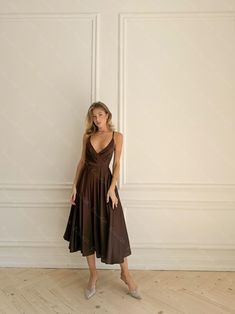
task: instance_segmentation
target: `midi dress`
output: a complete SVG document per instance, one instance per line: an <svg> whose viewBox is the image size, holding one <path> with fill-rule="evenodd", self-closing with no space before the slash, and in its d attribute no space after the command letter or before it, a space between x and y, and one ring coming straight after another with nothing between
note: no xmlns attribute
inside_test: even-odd
<svg viewBox="0 0 235 314"><path fill-rule="evenodd" d="M110 197L107 203L107 193L112 181L112 175L109 166L115 148L114 135L113 130L112 138L106 147L97 153L91 143L90 139L91 135L87 138L85 149L85 162L80 171L76 186L77 194L76 192L75 205L72 204L64 234L63 239L69 242L69 249L70 253L78 251L81 251L82 256L88 256L96 252L96 258L101 258L101 262L108 264L119 264L124 262L124 257L128 256L132 254L125 219L121 202L116 184L115 186L115 193L118 200L117 208L114 203L114 210L112 207L112 201Z"/></svg>

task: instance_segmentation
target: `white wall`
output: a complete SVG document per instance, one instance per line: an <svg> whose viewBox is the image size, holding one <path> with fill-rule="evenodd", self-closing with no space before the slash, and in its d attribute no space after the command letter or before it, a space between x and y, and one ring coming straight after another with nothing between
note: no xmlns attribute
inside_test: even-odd
<svg viewBox="0 0 235 314"><path fill-rule="evenodd" d="M235 40L235 1L229 1L153 1L44 1L0 1L0 63L1 108L0 211L0 265L8 266L86 267L86 259L78 252L71 254L68 250L68 243L62 239L70 209L69 197L77 163L81 153L81 142L85 116L90 103L95 100L104 101L111 109L116 127L124 136L119 187L133 253L128 259L130 268L155 269L235 270L235 150L234 146L235 120ZM120 268L100 263L98 258L97 263L98 268Z"/></svg>

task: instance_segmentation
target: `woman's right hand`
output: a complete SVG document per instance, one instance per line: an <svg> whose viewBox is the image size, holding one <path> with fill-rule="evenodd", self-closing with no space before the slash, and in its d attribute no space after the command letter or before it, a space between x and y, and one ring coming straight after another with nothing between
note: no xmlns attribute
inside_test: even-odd
<svg viewBox="0 0 235 314"><path fill-rule="evenodd" d="M71 204L76 205L75 201L76 197L77 189L76 191L76 186L73 186L71 195L70 200Z"/></svg>

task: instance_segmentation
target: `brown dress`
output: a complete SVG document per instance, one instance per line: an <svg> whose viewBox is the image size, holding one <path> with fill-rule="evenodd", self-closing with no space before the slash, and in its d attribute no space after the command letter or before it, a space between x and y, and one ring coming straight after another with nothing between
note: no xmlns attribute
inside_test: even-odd
<svg viewBox="0 0 235 314"><path fill-rule="evenodd" d="M96 252L96 257L101 258L101 262L108 264L115 264L124 262L124 257L131 255L130 245L124 216L121 202L118 193L117 186L115 186L115 191L118 202L117 207L112 208L112 201L110 197L107 204L107 193L112 181L112 175L109 166L114 150L114 130L112 138L107 146L98 153L96 152L91 143L89 135L86 144L85 163L80 172L76 188L77 190L75 201L76 205L72 204L65 232L63 238L69 242L69 249L71 253L80 250L83 256L87 256Z"/></svg>

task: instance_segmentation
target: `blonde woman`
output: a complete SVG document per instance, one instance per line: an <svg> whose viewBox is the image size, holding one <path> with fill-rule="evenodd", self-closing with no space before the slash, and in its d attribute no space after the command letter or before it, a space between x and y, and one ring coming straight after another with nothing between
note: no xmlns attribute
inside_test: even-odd
<svg viewBox="0 0 235 314"><path fill-rule="evenodd" d="M106 105L101 102L95 102L89 107L86 118L86 128L83 138L83 147L81 157L78 164L71 195L71 208L65 232L63 238L69 242L69 248L70 252L81 251L82 256L86 256L90 274L89 281L85 290L85 297L88 299L94 295L96 291L96 282L98 278L96 267L95 253L97 258L101 258L101 262L108 264L120 264L121 272L120 278L126 283L129 289L128 294L138 299L142 299L137 286L129 272L128 267L127 256L132 255L123 211L116 184L119 175L120 161L123 139L123 135L119 132L115 132L112 122L112 114ZM111 173L109 165L114 152L113 169L113 173Z"/></svg>

